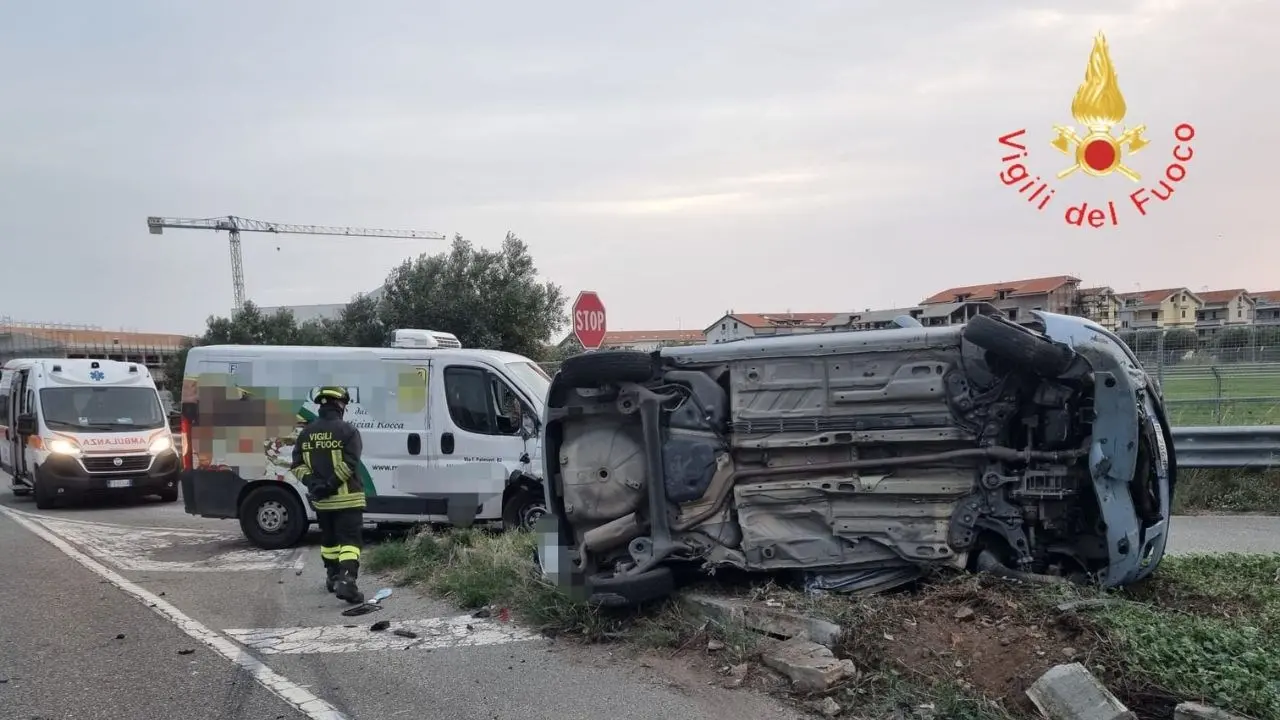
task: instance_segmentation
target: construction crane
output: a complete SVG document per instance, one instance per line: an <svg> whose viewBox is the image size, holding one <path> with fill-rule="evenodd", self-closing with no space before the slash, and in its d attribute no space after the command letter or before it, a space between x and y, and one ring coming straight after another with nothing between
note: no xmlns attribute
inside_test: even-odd
<svg viewBox="0 0 1280 720"><path fill-rule="evenodd" d="M232 216L198 219L148 216L147 223L151 234L160 235L165 228L176 229L197 229L227 231L229 235L235 311L241 310L245 301L245 286L242 260L240 232L248 232L382 238L412 238L434 240L448 239L443 234L413 230L399 230L284 224L261 221Z"/></svg>

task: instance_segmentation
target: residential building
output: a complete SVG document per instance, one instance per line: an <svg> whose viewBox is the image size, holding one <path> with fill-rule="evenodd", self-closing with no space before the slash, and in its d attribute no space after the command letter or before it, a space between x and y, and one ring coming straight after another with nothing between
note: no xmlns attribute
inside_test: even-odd
<svg viewBox="0 0 1280 720"><path fill-rule="evenodd" d="M1280 290L1251 293L1251 297L1255 300L1253 324L1263 326L1280 326Z"/></svg>
<svg viewBox="0 0 1280 720"><path fill-rule="evenodd" d="M1046 277L950 288L935 294L922 301L920 305L933 305L979 301L991 303L1010 319L1018 322L1026 320L1033 309L1070 315L1077 304L1077 295L1080 279L1070 276L1052 276Z"/></svg>
<svg viewBox="0 0 1280 720"><path fill-rule="evenodd" d="M1078 298L1074 314L1091 319L1106 329L1114 331L1118 328L1121 303L1113 289L1107 285L1098 287L1078 289Z"/></svg>
<svg viewBox="0 0 1280 720"><path fill-rule="evenodd" d="M1225 326L1251 324L1254 318L1255 300L1244 288L1201 292L1196 294L1204 304L1196 313L1196 330L1200 336L1210 336Z"/></svg>
<svg viewBox="0 0 1280 720"><path fill-rule="evenodd" d="M1197 313L1205 304L1196 294L1184 287L1124 293L1117 295L1121 303L1119 330L1186 329L1195 329Z"/></svg>
<svg viewBox="0 0 1280 720"><path fill-rule="evenodd" d="M0 363L16 358L30 357L43 358L76 358L103 359L139 363L149 368L158 385L167 386L162 366L168 358L180 352L185 336L174 334L130 332L105 330L95 326L46 323L25 323L0 320Z"/></svg>
<svg viewBox="0 0 1280 720"><path fill-rule="evenodd" d="M836 313L736 313L732 309L704 330L706 344L713 344L756 337L761 337L827 331L825 324L838 314Z"/></svg>
<svg viewBox="0 0 1280 720"><path fill-rule="evenodd" d="M825 324L826 329L833 331L853 331L877 329L892 327L895 319L900 316L906 315L915 319L926 327L959 324L963 323L978 314L1000 314L1000 310L990 303L982 302L958 302L883 310L869 310L837 314Z"/></svg>
<svg viewBox="0 0 1280 720"><path fill-rule="evenodd" d="M639 330L637 331L607 331L601 345L601 349L620 349L651 352L667 346L701 344L705 342L705 336L701 330ZM577 342L574 334L570 333L558 345L563 346Z"/></svg>

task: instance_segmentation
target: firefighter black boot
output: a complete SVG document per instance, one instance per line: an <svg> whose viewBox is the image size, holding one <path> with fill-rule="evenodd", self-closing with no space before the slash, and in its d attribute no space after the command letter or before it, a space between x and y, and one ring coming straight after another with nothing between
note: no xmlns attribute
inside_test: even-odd
<svg viewBox="0 0 1280 720"><path fill-rule="evenodd" d="M335 595L340 599L351 604L360 604L364 602L364 596L357 587L358 567L358 562L348 561L341 563L341 570L336 580L335 587Z"/></svg>
<svg viewBox="0 0 1280 720"><path fill-rule="evenodd" d="M325 590L330 593L335 593L338 579L340 573L339 562L332 560L325 560L324 563L326 573Z"/></svg>

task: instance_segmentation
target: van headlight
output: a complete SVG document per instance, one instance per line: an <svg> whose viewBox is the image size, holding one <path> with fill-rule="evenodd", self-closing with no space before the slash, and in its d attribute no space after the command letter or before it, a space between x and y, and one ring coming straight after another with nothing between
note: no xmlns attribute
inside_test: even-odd
<svg viewBox="0 0 1280 720"><path fill-rule="evenodd" d="M149 447L150 454L157 455L171 449L173 446L171 438L167 436L162 436L153 441Z"/></svg>
<svg viewBox="0 0 1280 720"><path fill-rule="evenodd" d="M81 450L78 445L65 439L57 438L49 440L46 444L46 448L51 452L55 454L77 457L81 454Z"/></svg>

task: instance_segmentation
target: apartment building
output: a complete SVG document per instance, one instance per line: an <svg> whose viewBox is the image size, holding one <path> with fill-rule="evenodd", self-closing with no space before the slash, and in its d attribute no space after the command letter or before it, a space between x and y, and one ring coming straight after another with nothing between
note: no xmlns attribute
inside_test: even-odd
<svg viewBox="0 0 1280 720"><path fill-rule="evenodd" d="M906 315L915 319L926 327L960 324L979 314L993 315L1002 313L995 306L984 302L957 302L883 310L869 310L837 314L825 324L826 329L832 331L853 331L879 329L893 326L894 320L900 316Z"/></svg>
<svg viewBox="0 0 1280 720"><path fill-rule="evenodd" d="M827 331L826 324L838 313L737 313L731 310L703 330L706 344L713 344L750 338Z"/></svg>
<svg viewBox="0 0 1280 720"><path fill-rule="evenodd" d="M1124 293L1116 295L1121 304L1119 330L1188 329L1196 329L1198 311L1203 309L1204 303L1198 295L1183 287Z"/></svg>
<svg viewBox="0 0 1280 720"><path fill-rule="evenodd" d="M1078 291L1078 298L1074 314L1091 319L1106 329L1114 331L1118 329L1122 304L1114 290L1108 286L1098 286L1100 287L1083 288Z"/></svg>
<svg viewBox="0 0 1280 720"><path fill-rule="evenodd" d="M1066 314L1072 314L1077 306L1080 278L1064 275L949 288L927 298L919 304L926 306L970 302L985 302L991 304L1013 321L1020 322L1029 319L1031 311L1038 310Z"/></svg>
<svg viewBox="0 0 1280 720"><path fill-rule="evenodd" d="M1225 290L1207 291L1196 293L1204 305L1196 311L1196 331L1201 336L1211 336L1223 327L1250 324L1254 321L1254 315L1256 300L1243 288Z"/></svg>
<svg viewBox="0 0 1280 720"><path fill-rule="evenodd" d="M1280 326L1280 290L1272 290L1253 293L1251 295L1255 302L1254 309L1254 324L1262 326Z"/></svg>

